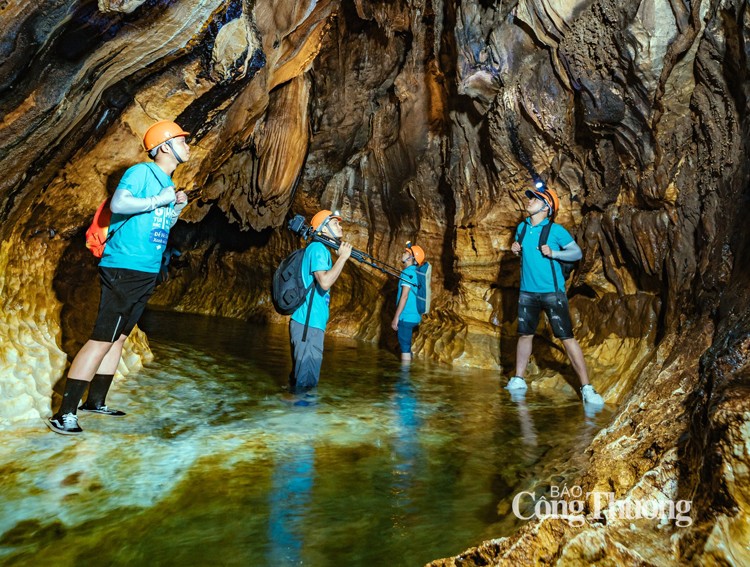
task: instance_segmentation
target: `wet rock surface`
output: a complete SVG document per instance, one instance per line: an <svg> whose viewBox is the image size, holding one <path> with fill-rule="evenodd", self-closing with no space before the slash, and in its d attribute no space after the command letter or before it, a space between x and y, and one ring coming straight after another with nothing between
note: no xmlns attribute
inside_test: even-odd
<svg viewBox="0 0 750 567"><path fill-rule="evenodd" d="M353 246L394 265L406 239L423 245L433 266L433 309L422 324L414 346L418 355L449 363L512 371L519 262L510 252L512 230L522 218L524 190L538 178L558 190L563 207L558 221L575 235L585 254L570 284L572 316L596 386L620 411L591 445L590 464L580 481L586 488L609 487L623 498L658 492L693 499L695 523L688 528L589 524L576 530L555 519L531 524L512 539L493 542L443 564L621 561L744 563L748 541L747 446L748 227L744 219L748 193L748 20L744 2L523 1L493 6L485 2L203 2L43 0L34 4L10 0L0 3L0 180L0 426L49 414L52 389L89 331L97 296L94 263L81 238L94 210L128 166L144 158L139 139L154 119L175 119L193 134L193 158L176 172L175 183L193 198L171 238L183 253L153 300L154 305L207 314L282 323L271 307L268 284L278 261L300 243L284 227L290 211L310 215L322 208L340 208ZM395 283L352 262L333 291L331 332L389 345ZM535 389L567 388L576 381L559 349L538 338L531 378ZM137 368L149 351L144 334L130 340L120 374Z"/></svg>

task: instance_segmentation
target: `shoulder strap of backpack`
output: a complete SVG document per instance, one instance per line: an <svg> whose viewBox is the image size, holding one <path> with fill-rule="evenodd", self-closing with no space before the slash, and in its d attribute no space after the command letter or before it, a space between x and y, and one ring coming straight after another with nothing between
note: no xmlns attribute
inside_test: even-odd
<svg viewBox="0 0 750 567"><path fill-rule="evenodd" d="M302 342L306 342L307 335L309 326L309 322L311 315L312 307L315 297L314 295L316 279L315 278L314 273L311 273L312 280L310 284L306 290L306 295L310 294L308 307L306 317L302 339Z"/></svg>
<svg viewBox="0 0 750 567"><path fill-rule="evenodd" d="M310 298L307 312L306 317L302 339L302 342L306 342L307 335L309 326L309 321L311 316L312 306L314 299L314 295L311 295ZM308 288L308 293L310 291L314 291L314 281Z"/></svg>
<svg viewBox="0 0 750 567"><path fill-rule="evenodd" d="M554 222L551 218L549 222L543 227L540 235L539 246L540 248L547 243L552 226ZM554 289L556 293L558 290L558 281L556 275L555 266L554 264L555 260L551 257L547 259L549 259L552 272Z"/></svg>
<svg viewBox="0 0 750 567"><path fill-rule="evenodd" d="M122 222L115 230L111 231L109 231L105 240L105 244L109 242L118 231L135 215L131 215ZM107 207L109 207L109 204L107 204ZM110 200L109 198L108 201Z"/></svg>
<svg viewBox="0 0 750 567"><path fill-rule="evenodd" d="M152 163L147 163L146 166L152 174L161 188L164 189L168 185L164 185L156 174L152 167L151 168ZM154 165L153 163L154 167L158 167L155 163Z"/></svg>
<svg viewBox="0 0 750 567"><path fill-rule="evenodd" d="M521 226L521 230L516 239L516 241L521 245L525 236L527 225L526 221L524 219Z"/></svg>
<svg viewBox="0 0 750 567"><path fill-rule="evenodd" d="M522 222L521 229L516 239L517 242L522 245L525 236L527 225L526 218ZM520 254L520 262L521 270L523 270L523 254Z"/></svg>
<svg viewBox="0 0 750 567"><path fill-rule="evenodd" d="M125 219L119 227L113 231L109 232L105 240L105 244L110 241L111 238L132 218L137 215L129 215L127 219ZM150 165L146 164L147 169L148 169L157 181L162 189L166 187L161 181L156 174ZM111 202L111 197L107 199Z"/></svg>
<svg viewBox="0 0 750 567"><path fill-rule="evenodd" d="M541 247L547 243L552 226L555 223L551 219L550 222L543 226L540 236L539 245Z"/></svg>

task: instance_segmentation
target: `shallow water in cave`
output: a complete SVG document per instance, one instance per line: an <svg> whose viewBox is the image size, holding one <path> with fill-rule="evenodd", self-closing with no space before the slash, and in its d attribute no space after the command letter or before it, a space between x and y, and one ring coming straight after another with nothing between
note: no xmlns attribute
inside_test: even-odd
<svg viewBox="0 0 750 567"><path fill-rule="evenodd" d="M572 391L544 395L530 391L524 402L513 402L501 387L498 373L452 369L418 360L408 370L402 368L393 354L364 343L328 337L320 388L299 406L283 391L290 365L285 327L264 328L229 320L148 311L142 325L148 333L156 360L115 387L107 399L110 406L129 411L127 418L81 415L82 437L61 437L41 426L5 433L0 453L0 564L176 565L181 564L262 565L418 565L511 532L520 525L509 507L515 494L530 489L540 494L552 484L561 485L585 462L584 448L611 416L610 407L588 417Z"/></svg>

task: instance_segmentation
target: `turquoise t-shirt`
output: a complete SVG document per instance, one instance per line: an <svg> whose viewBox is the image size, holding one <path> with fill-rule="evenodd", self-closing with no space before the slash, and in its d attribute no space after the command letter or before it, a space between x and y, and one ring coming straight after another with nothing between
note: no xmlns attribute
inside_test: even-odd
<svg viewBox="0 0 750 567"><path fill-rule="evenodd" d="M311 295L313 303L308 326L325 330L329 316L330 292L322 290L316 282L311 293L309 291L304 303L291 315L292 320L304 325L306 320L309 303ZM326 246L319 242L312 242L306 249L302 265L302 277L305 287L309 286L314 279L313 273L319 271L329 271L333 266L330 252Z"/></svg>
<svg viewBox="0 0 750 567"><path fill-rule="evenodd" d="M405 268L401 273L402 280L399 281L398 292L396 301L398 306L402 295L403 288L409 289L409 291L404 309L400 315L399 320L408 323L419 323L421 320L421 316L418 311L417 306L417 293L418 287L417 270L416 266L412 265ZM407 283L404 280L411 282L411 284Z"/></svg>
<svg viewBox="0 0 750 567"><path fill-rule="evenodd" d="M158 273L171 226L174 204L150 211L133 215L112 214L109 231L116 231L105 247L99 265L103 267L128 269L151 273ZM128 190L134 197L145 198L158 195L163 188L173 185L172 179L154 163L140 163L129 168L122 177L117 188Z"/></svg>
<svg viewBox="0 0 750 567"><path fill-rule="evenodd" d="M549 219L546 219L534 227L527 217L517 228L515 237L516 241L520 235L521 227L526 223L526 230L522 244L521 258L522 256L520 291L535 293L551 293L555 291L552 269L554 267L558 285L558 291L565 291L565 282L559 262L544 257L538 247L543 226L549 223ZM551 228L547 243L552 250L560 250L575 240L562 225L554 223Z"/></svg>

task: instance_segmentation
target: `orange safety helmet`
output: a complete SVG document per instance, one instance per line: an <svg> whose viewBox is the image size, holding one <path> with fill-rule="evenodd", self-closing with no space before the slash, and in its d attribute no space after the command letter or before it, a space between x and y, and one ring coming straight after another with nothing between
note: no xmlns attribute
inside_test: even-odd
<svg viewBox="0 0 750 567"><path fill-rule="evenodd" d="M546 188L543 184L538 183L537 186L541 190L527 190L525 193L528 198L537 198L543 201L548 207L550 211L549 217L554 217L559 210L560 204L557 194L553 189Z"/></svg>
<svg viewBox="0 0 750 567"><path fill-rule="evenodd" d="M314 231L318 232L322 230L328 223L332 218L336 218L341 222L342 218L338 212L335 213L330 210L321 210L312 217L310 224Z"/></svg>
<svg viewBox="0 0 750 567"><path fill-rule="evenodd" d="M412 245L411 242L407 242L406 246L405 251L410 253L415 260L418 265L422 265L425 259L425 253L421 246L416 245Z"/></svg>
<svg viewBox="0 0 750 567"><path fill-rule="evenodd" d="M143 139L143 144L147 152L151 150L170 139L182 136L189 136L190 134L182 129L179 125L174 122L165 120L153 124L146 132Z"/></svg>

